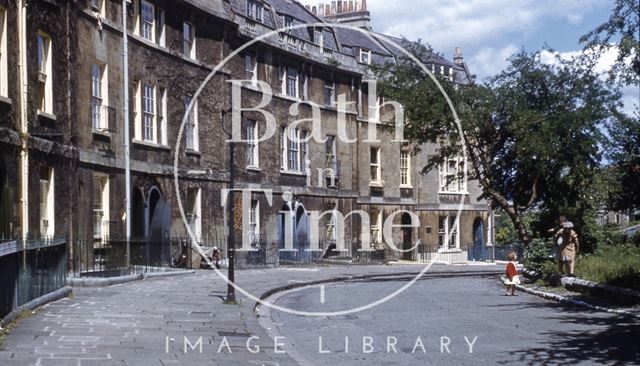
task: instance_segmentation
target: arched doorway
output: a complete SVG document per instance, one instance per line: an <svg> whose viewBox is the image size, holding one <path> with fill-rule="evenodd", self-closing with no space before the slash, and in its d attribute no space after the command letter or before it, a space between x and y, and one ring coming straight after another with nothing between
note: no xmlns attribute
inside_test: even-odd
<svg viewBox="0 0 640 366"><path fill-rule="evenodd" d="M284 204L281 211L283 212L279 217L279 235L280 241L279 245L280 261L305 262L310 262L313 258L314 253L306 250L310 248L310 239L309 235L310 227L309 216L303 204L297 200L293 200ZM292 241L293 251L286 251L286 235L290 235Z"/></svg>
<svg viewBox="0 0 640 366"><path fill-rule="evenodd" d="M135 188L132 196L132 226L131 231L132 235L131 244L132 265L159 266L170 262L170 235L171 217L170 206L164 199L161 191L157 186L153 185L148 190L146 196L141 188Z"/></svg>
<svg viewBox="0 0 640 366"><path fill-rule="evenodd" d="M402 227L402 247L405 252L403 252L403 260L413 260L413 251L409 251L412 247L413 242L412 237L412 227L409 226L412 224L411 216L405 212L401 217L401 223L403 226L407 225L408 227Z"/></svg>
<svg viewBox="0 0 640 366"><path fill-rule="evenodd" d="M155 186L150 188L147 200L147 210L146 215L148 219L147 240L148 255L147 256L149 264L154 266L158 266L163 264L170 263L169 235L170 231L170 208L168 204L163 198L159 189Z"/></svg>
<svg viewBox="0 0 640 366"><path fill-rule="evenodd" d="M487 259L487 251L485 246L484 235L484 224L481 218L475 218L473 226L473 245L469 249L468 255L468 259L474 261L483 261Z"/></svg>

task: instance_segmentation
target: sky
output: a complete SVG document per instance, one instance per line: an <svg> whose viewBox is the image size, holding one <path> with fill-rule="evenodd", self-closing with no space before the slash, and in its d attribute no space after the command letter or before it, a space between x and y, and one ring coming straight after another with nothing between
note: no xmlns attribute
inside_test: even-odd
<svg viewBox="0 0 640 366"><path fill-rule="evenodd" d="M498 73L507 65L507 58L522 49L531 52L541 50L545 45L562 54L576 54L583 48L578 39L608 19L613 7L613 0L395 0L366 0L371 14L373 30L395 36L403 36L411 40L419 39L429 44L438 52L451 60L455 47L461 47L464 58L472 73L477 75L479 81ZM624 93L625 111L630 112L640 101L640 92L635 88L626 88ZM298 0L304 4L315 5L331 2L328 0ZM616 57L606 57L611 61Z"/></svg>

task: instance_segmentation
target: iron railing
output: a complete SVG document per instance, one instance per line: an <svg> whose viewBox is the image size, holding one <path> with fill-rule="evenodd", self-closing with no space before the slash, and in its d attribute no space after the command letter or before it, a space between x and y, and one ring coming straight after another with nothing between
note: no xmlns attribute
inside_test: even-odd
<svg viewBox="0 0 640 366"><path fill-rule="evenodd" d="M333 263L339 262L350 263L384 262L387 257L385 251L372 248L369 250L362 250L362 246L358 240L346 241L346 250L338 250L335 240L324 240L319 243L319 251L312 251L304 247L296 248L291 251L287 251L282 248L279 251L279 264L283 265L292 264L308 264L328 262Z"/></svg>
<svg viewBox="0 0 640 366"><path fill-rule="evenodd" d="M162 271L174 268L188 268L193 269L206 268L207 261L203 258L192 244L192 240L188 237L171 237L158 240L143 238L131 238L129 242L130 258L130 266L127 266L127 240L122 238L107 237L90 240L77 240L73 242L73 263L72 274L77 277L110 277L138 273ZM200 238L198 243L209 258L213 256L213 247L217 241ZM219 263L226 264L226 259L224 250L220 250Z"/></svg>
<svg viewBox="0 0 640 366"><path fill-rule="evenodd" d="M61 288L66 285L67 263L67 240L60 238L20 240L4 239L0 240L0 299L0 317L3 317L17 307L46 294Z"/></svg>
<svg viewBox="0 0 640 366"><path fill-rule="evenodd" d="M505 261L509 259L507 257L510 252L515 252L519 260L524 260L524 245L520 243L509 243L511 244L499 245L495 246L492 250L493 254L493 260L503 260Z"/></svg>

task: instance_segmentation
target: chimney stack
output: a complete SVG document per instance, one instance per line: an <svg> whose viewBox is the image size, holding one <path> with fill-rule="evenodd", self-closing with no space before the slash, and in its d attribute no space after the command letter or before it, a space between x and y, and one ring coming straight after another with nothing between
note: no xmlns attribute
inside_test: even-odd
<svg viewBox="0 0 640 366"><path fill-rule="evenodd" d="M326 20L332 22L348 24L367 29L371 29L370 24L371 17L370 13L367 9L367 5L366 0L331 0L333 1L321 2L318 6L316 11L314 6L311 11L318 16L322 17Z"/></svg>
<svg viewBox="0 0 640 366"><path fill-rule="evenodd" d="M459 47L455 47L453 60L456 65L462 65L464 61L463 56L461 52L461 48Z"/></svg>

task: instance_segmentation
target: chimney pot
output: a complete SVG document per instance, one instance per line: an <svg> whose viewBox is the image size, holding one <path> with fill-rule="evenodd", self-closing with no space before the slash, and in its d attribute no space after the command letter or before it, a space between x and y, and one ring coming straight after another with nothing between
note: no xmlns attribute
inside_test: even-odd
<svg viewBox="0 0 640 366"><path fill-rule="evenodd" d="M348 12L350 13L354 11L353 4L354 6L353 1L354 0L350 0L352 1L349 1L348 6Z"/></svg>
<svg viewBox="0 0 640 366"><path fill-rule="evenodd" d="M325 9L325 16L327 16L331 15L331 6L328 4L326 4Z"/></svg>
<svg viewBox="0 0 640 366"><path fill-rule="evenodd" d="M361 0L362 2L362 9L360 10L365 11L367 10L367 4L366 0Z"/></svg>
<svg viewBox="0 0 640 366"><path fill-rule="evenodd" d="M458 65L462 65L463 63L463 56L461 52L461 48L459 47L455 47L454 52L454 57L453 59L455 64Z"/></svg>
<svg viewBox="0 0 640 366"><path fill-rule="evenodd" d="M317 15L317 10L316 6L313 6L312 9L312 13L315 15Z"/></svg>
<svg viewBox="0 0 640 366"><path fill-rule="evenodd" d="M332 1L331 4L331 15L335 15L336 13L336 1Z"/></svg>
<svg viewBox="0 0 640 366"><path fill-rule="evenodd" d="M307 4L306 6L305 4L305 8L308 10L312 10L310 8L310 5Z"/></svg>
<svg viewBox="0 0 640 366"><path fill-rule="evenodd" d="M343 13L343 1L339 0L337 2L337 13L339 14Z"/></svg>

